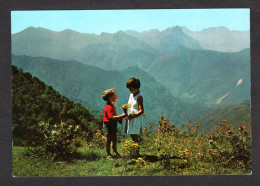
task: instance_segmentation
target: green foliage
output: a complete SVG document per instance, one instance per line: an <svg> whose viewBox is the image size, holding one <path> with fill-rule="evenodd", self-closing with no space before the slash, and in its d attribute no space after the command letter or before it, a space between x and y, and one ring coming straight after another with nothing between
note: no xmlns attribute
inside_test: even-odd
<svg viewBox="0 0 260 186"><path fill-rule="evenodd" d="M100 148L105 147L106 139L106 138L103 134L102 136L101 130L97 130L95 134L94 133L93 137L88 145L88 146L93 148L94 147L98 147Z"/></svg>
<svg viewBox="0 0 260 186"><path fill-rule="evenodd" d="M42 122L38 124L40 132L44 135L44 138L42 142L41 146L46 152L51 153L54 160L61 159L65 160L70 158L76 151L76 148L82 145L80 140L83 136L83 132L81 130L81 126L79 125L73 125L63 122L53 125L55 126L48 124L50 123L44 123Z"/></svg>
<svg viewBox="0 0 260 186"><path fill-rule="evenodd" d="M221 173L221 169L224 167L233 167L235 162L237 164L242 168L251 169L251 137L250 132L246 127L241 125L238 130L234 130L231 125L226 123L226 119L220 122L220 126L216 126L216 130L206 135L198 132L200 123L195 121L194 126L187 122L187 130L183 130L180 134L180 130L170 123L170 121L162 116L160 121L158 123L158 129L154 130L149 130L149 126L143 135L143 144L140 146L144 149L142 151L158 157L163 160L162 162L164 168L170 168L173 166L170 162L173 157L178 158L179 160L178 167L182 169L185 168L189 168L199 163L204 165L203 170L205 173L209 166L204 164L210 162L217 174Z"/></svg>
<svg viewBox="0 0 260 186"><path fill-rule="evenodd" d="M130 158L134 158L137 157L137 156L139 152L139 144L135 142L132 140L127 140L123 143L125 144L122 144L121 149L122 152L124 157Z"/></svg>
<svg viewBox="0 0 260 186"><path fill-rule="evenodd" d="M96 139L76 149L77 156L73 156L72 162L62 161L53 161L50 155L43 158L37 155L26 154L26 149L19 147L13 147L13 159L14 175L19 176L104 176L135 175L143 176L146 175L188 175L239 174L247 174L251 173L251 133L245 126L241 126L233 128L226 120L222 120L215 126L215 131L205 134L201 134L199 130L200 126L200 122L190 123L187 124L187 130L179 130L167 119L162 116L158 123L158 128L146 127L145 132L142 136L142 142L140 145L140 155L135 154L139 146L127 137L122 143L117 143L119 152L124 157L107 161L105 146L98 142L104 142L104 137L99 130L94 136Z"/></svg>
<svg viewBox="0 0 260 186"><path fill-rule="evenodd" d="M42 145L45 138L38 124L43 122L44 124L48 123L52 128L55 124L60 127L61 121L73 126L74 129L78 125L80 125L82 131L89 132L91 137L92 134L100 124L99 125L100 121L94 118L84 106L78 103L75 103L67 98L61 95L57 92L51 87L46 85L41 81L27 72L25 73L20 69L12 65L12 81L13 101L12 105L13 113L13 135L14 145L28 145L33 146L38 145Z"/></svg>

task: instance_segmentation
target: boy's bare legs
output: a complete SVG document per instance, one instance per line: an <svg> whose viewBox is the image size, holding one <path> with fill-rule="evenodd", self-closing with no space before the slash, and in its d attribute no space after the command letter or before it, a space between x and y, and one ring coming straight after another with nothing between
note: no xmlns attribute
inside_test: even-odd
<svg viewBox="0 0 260 186"><path fill-rule="evenodd" d="M111 135L107 135L106 138L106 145L107 157L112 155L110 153L110 147L112 139L111 141Z"/></svg>
<svg viewBox="0 0 260 186"><path fill-rule="evenodd" d="M117 151L117 134L116 134L112 136L112 147L114 154L112 155L119 157L120 157L120 155Z"/></svg>

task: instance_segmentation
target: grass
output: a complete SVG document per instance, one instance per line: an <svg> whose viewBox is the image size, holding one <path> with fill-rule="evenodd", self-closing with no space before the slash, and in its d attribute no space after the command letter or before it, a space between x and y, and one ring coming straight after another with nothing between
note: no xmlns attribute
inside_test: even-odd
<svg viewBox="0 0 260 186"><path fill-rule="evenodd" d="M141 137L140 152L140 156L136 155L139 145L130 140L130 137L118 137L117 150L122 155L127 155L120 158L110 160L106 159L106 152L104 142L104 136L102 136L101 131L97 131L92 140L88 143L81 143L82 147L78 147L72 157L63 161L53 161L53 154L39 153L42 151L28 151L32 148L13 146L13 176L26 177L36 176L41 177L99 176L139 176L174 175L203 175L230 174L234 175L247 174L251 174L251 131L242 126L237 129L226 123L226 120L221 120L217 126L215 132L206 134L196 133L200 124L199 122L194 123L194 127L188 123L187 130L180 131L178 128L173 127L168 119L161 118L157 130L150 131L146 128Z"/></svg>
<svg viewBox="0 0 260 186"><path fill-rule="evenodd" d="M222 174L249 174L250 170L243 169L239 166L235 166L231 168L211 168L214 167L211 162L200 162L197 164L193 164L189 166L183 164L182 160L175 158L171 159L168 165L163 162L163 160L149 160L141 150L142 158L148 162L144 165L140 165L136 163L136 159L128 159L120 158L107 161L105 148L100 148L96 147L94 148L82 147L77 149L77 151L80 155L74 158L72 162L60 161L53 161L45 157L28 156L26 147L14 147L13 149L13 172L14 176L25 177L48 177L93 176L131 176L136 175L140 176L172 175L187 175ZM118 144L118 150L121 154L120 148L122 144Z"/></svg>

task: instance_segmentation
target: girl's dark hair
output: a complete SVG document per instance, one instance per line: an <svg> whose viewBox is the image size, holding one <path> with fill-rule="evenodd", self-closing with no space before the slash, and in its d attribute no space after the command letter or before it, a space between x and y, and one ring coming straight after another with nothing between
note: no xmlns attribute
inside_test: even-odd
<svg viewBox="0 0 260 186"><path fill-rule="evenodd" d="M131 87L135 89L139 89L141 84L139 79L134 77L132 78L130 78L126 84L126 87L129 89Z"/></svg>

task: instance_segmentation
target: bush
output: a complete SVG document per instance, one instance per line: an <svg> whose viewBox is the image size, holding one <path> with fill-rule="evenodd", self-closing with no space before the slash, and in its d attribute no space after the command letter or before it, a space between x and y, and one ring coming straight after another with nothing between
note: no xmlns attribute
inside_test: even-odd
<svg viewBox="0 0 260 186"><path fill-rule="evenodd" d="M186 168L195 167L199 165L203 165L202 172L204 172L208 169L214 169L215 173L221 173L221 169L229 167L229 169L238 165L242 168L247 169L251 169L251 137L250 132L244 126L240 126L238 130L232 129L232 125L226 123L226 119L221 121L214 132L209 133L206 135L199 132L200 123L195 121L194 126L190 123L187 123L187 130L183 130L182 132L177 128L167 119L162 116L158 123L158 128L154 130L151 130L152 127L146 127L142 136L143 140L141 147L143 152L149 153L149 155L156 156L163 161L163 168L169 168L172 166L171 159L177 159L178 163L176 166L181 169Z"/></svg>
<svg viewBox="0 0 260 186"><path fill-rule="evenodd" d="M95 134L94 134L92 139L91 140L88 145L90 147L105 147L106 139L106 138L103 134L102 136L101 130L97 130Z"/></svg>
<svg viewBox="0 0 260 186"><path fill-rule="evenodd" d="M81 129L80 125L70 125L64 122L59 123L61 124L56 124L53 126L48 123L47 123L42 122L38 124L40 130L44 136L44 140L42 144L42 146L45 150L47 152L52 154L54 160L59 159L67 159L76 152L76 148L80 146L81 146L82 141L85 141L82 138L84 133L81 130Z"/></svg>
<svg viewBox="0 0 260 186"><path fill-rule="evenodd" d="M124 144L121 146L121 150L123 154L124 157L130 158L134 158L138 156L139 147L138 143L137 143L132 140L126 140Z"/></svg>

